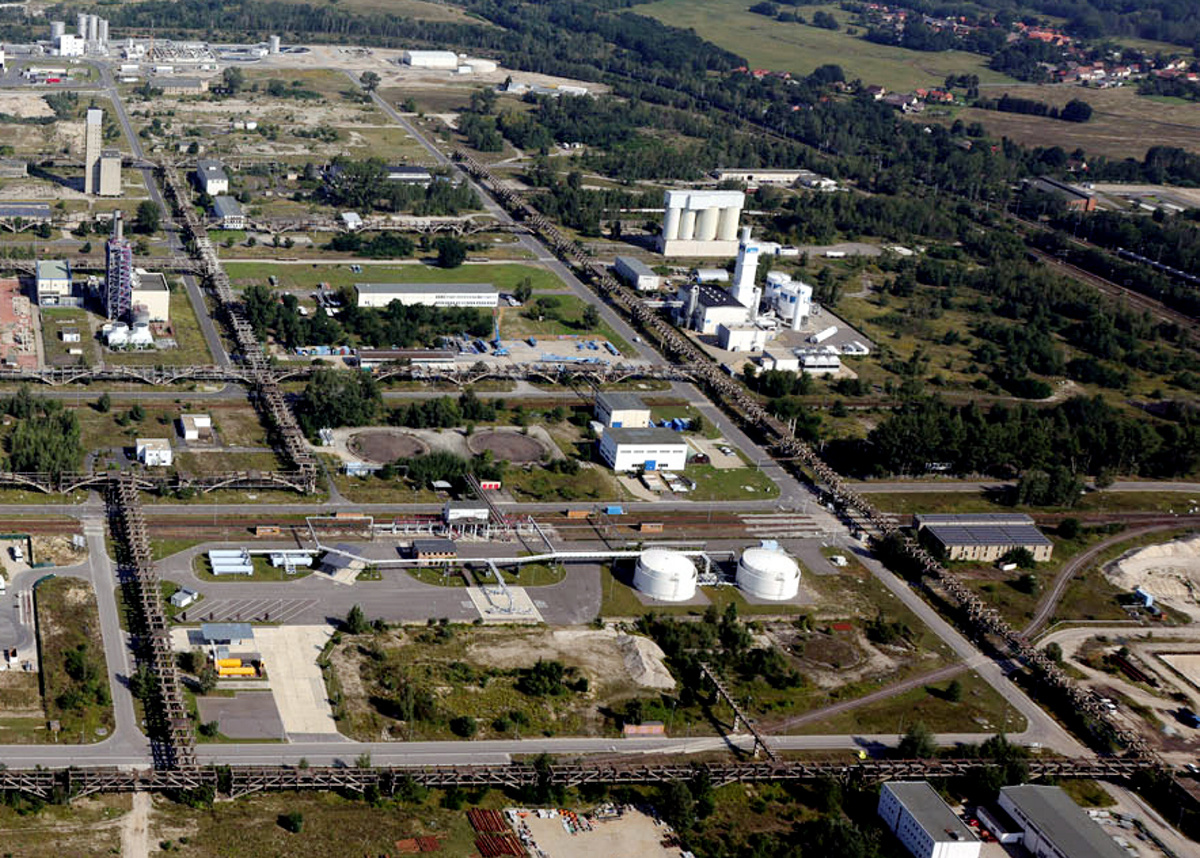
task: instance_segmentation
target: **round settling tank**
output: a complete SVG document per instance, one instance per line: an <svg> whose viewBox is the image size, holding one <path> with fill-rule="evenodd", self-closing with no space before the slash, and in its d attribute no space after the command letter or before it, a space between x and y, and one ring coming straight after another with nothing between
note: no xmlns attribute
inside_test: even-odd
<svg viewBox="0 0 1200 858"><path fill-rule="evenodd" d="M737 586L749 595L765 600L780 601L794 598L799 591L800 571L795 561L783 552L764 548L749 548L743 552L738 564L736 579Z"/></svg>
<svg viewBox="0 0 1200 858"><path fill-rule="evenodd" d="M665 549L649 549L641 553L636 563L633 582L636 589L650 597L664 601L685 601L694 597L697 584L697 572L693 563L685 554Z"/></svg>

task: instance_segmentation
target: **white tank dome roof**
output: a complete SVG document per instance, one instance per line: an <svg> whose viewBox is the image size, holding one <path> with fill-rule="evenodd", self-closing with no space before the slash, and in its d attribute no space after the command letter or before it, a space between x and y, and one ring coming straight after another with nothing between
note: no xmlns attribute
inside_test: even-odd
<svg viewBox="0 0 1200 858"><path fill-rule="evenodd" d="M634 577L634 585L640 591L654 598L666 601L685 601L694 597L697 581L697 573L694 563L685 555L679 552L667 549L651 548L642 552L637 561Z"/></svg>
<svg viewBox="0 0 1200 858"><path fill-rule="evenodd" d="M799 591L800 571L798 564L790 557L781 551L758 547L745 550L740 558L737 571L737 585L750 595L767 600L786 600L795 597Z"/></svg>

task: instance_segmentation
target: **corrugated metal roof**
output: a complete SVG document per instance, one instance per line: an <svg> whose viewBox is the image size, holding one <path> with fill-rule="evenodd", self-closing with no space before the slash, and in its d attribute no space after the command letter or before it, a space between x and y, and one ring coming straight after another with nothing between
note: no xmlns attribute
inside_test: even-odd
<svg viewBox="0 0 1200 858"><path fill-rule="evenodd" d="M213 205L213 211L218 218L237 217L244 216L239 203L234 197L226 195L219 195L214 198Z"/></svg>
<svg viewBox="0 0 1200 858"><path fill-rule="evenodd" d="M460 292L482 294L496 292L495 288L492 284L478 283L357 283L353 286L358 292L368 294L392 294L411 293L432 294Z"/></svg>
<svg viewBox="0 0 1200 858"><path fill-rule="evenodd" d="M201 623L201 635L203 639L210 642L228 640L242 640L253 639L253 630L251 624L247 623Z"/></svg>
<svg viewBox="0 0 1200 858"><path fill-rule="evenodd" d="M637 394L629 392L599 392L596 396L596 403L610 412L628 410L650 410Z"/></svg>
<svg viewBox="0 0 1200 858"><path fill-rule="evenodd" d="M1044 838L1054 844L1060 853L1071 858L1125 858L1125 852L1059 787L1035 785L1001 787L1001 794L1009 799L1033 824ZM1029 827L1018 819L1023 828Z"/></svg>

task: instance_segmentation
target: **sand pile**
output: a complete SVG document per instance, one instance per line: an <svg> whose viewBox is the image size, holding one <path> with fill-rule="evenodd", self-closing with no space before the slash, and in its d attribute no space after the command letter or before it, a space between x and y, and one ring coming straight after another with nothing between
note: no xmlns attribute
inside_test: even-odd
<svg viewBox="0 0 1200 858"><path fill-rule="evenodd" d="M1104 573L1110 582L1123 590L1130 591L1140 587L1142 591L1152 595L1157 599L1200 619L1200 537L1192 537L1130 551L1105 567Z"/></svg>
<svg viewBox="0 0 1200 858"><path fill-rule="evenodd" d="M621 634L617 639L617 644L623 656L625 668L634 681L644 687L658 689L673 689L676 683L664 663L665 654L657 644L648 638Z"/></svg>

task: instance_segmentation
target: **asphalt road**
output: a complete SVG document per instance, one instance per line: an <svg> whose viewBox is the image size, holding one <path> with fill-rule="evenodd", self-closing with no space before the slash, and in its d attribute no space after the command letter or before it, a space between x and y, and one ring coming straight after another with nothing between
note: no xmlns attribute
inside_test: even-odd
<svg viewBox="0 0 1200 858"><path fill-rule="evenodd" d="M1053 614L1066 590L1077 573L1090 567L1095 558L1110 547L1133 539L1145 534L1172 529L1173 525L1156 525L1121 532L1096 544L1070 560L1060 571L1051 590L1044 594L1037 607L1035 615L1022 631L1023 636L1030 637L1038 633Z"/></svg>
<svg viewBox="0 0 1200 858"><path fill-rule="evenodd" d="M219 366L229 366L231 362L210 315L202 291L194 275L186 274L182 278L191 305L213 360ZM139 160L145 160L144 151L130 121L108 64L94 63L94 67L98 69L104 86L114 106L114 110L128 140L133 154ZM151 169L143 168L142 172L145 184L153 200L159 207L165 219L170 212L158 187ZM174 229L166 227L169 250L176 255L184 253L183 245Z"/></svg>

